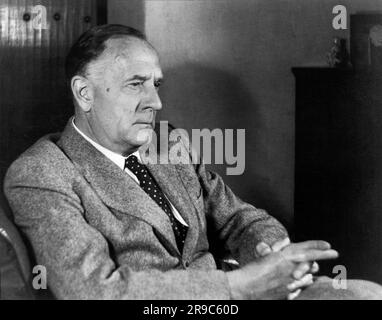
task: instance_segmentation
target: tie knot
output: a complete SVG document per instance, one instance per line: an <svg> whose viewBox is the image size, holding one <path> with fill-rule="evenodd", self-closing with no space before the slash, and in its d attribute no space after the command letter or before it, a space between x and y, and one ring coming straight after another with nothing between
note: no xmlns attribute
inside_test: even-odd
<svg viewBox="0 0 382 320"><path fill-rule="evenodd" d="M130 156L126 158L125 162L131 164L129 163L134 164L139 163L138 160L138 158L134 155L130 155Z"/></svg>
<svg viewBox="0 0 382 320"><path fill-rule="evenodd" d="M134 171L140 168L141 165L140 164L137 157L134 155L132 155L127 158L126 157L125 164L125 169L126 167L132 171Z"/></svg>

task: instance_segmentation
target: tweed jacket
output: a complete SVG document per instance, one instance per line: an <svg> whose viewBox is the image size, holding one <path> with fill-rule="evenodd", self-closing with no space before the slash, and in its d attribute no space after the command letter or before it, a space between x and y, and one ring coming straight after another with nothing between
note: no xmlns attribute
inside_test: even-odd
<svg viewBox="0 0 382 320"><path fill-rule="evenodd" d="M255 258L255 246L260 240L271 244L287 236L287 232L279 222L262 210L245 203L235 196L218 175L207 170L203 164L171 164L171 157L169 164L147 164L148 169L171 202L177 209L189 226L183 252L179 252L169 219L159 206L145 193L135 181L82 137L73 127L70 120L62 134L54 134L43 137L17 159L10 167L5 178L4 190L13 212L15 223L26 236L32 246L37 263L46 267L48 286L56 298L63 299L230 299L230 292L226 273L217 269L214 257L210 251L209 236L216 237L216 242L242 264Z"/></svg>

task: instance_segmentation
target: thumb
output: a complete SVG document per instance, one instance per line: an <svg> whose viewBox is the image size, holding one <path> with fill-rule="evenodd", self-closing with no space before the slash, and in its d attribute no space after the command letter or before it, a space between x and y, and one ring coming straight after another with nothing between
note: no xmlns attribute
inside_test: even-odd
<svg viewBox="0 0 382 320"><path fill-rule="evenodd" d="M256 249L257 254L262 257L267 255L271 253L272 251L271 247L267 244L265 242L261 242L257 244Z"/></svg>

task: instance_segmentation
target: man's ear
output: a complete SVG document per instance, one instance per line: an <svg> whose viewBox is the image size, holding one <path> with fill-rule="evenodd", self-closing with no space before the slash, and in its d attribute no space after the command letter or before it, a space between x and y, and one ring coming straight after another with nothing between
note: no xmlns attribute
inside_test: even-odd
<svg viewBox="0 0 382 320"><path fill-rule="evenodd" d="M89 112L91 109L93 105L94 101L94 90L93 86L88 79L79 75L72 77L71 84L71 88L73 95L79 106L84 112Z"/></svg>

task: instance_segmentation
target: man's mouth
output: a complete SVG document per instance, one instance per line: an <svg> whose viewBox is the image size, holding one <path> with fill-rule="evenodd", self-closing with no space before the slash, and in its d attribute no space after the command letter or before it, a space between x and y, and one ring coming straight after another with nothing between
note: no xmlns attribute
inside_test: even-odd
<svg viewBox="0 0 382 320"><path fill-rule="evenodd" d="M153 127L152 122L140 121L134 123L137 124L145 126L152 128Z"/></svg>

